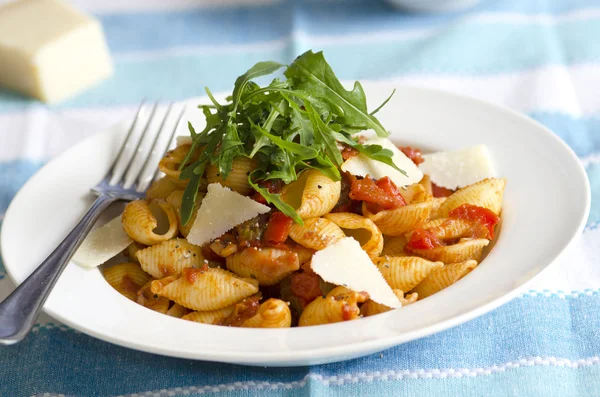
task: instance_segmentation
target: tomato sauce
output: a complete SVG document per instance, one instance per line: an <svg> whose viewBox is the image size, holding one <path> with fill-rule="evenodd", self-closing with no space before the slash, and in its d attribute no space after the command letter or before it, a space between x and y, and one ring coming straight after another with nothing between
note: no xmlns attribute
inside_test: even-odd
<svg viewBox="0 0 600 397"><path fill-rule="evenodd" d="M256 315L258 311L260 304L260 295L254 295L243 300L235 306L234 310L231 315L224 319L219 325L238 327L245 321Z"/></svg>
<svg viewBox="0 0 600 397"><path fill-rule="evenodd" d="M443 197L447 197L454 193L454 191L453 190L442 187L439 186L433 183L432 184L432 191L433 197L438 197L436 198Z"/></svg>
<svg viewBox="0 0 600 397"><path fill-rule="evenodd" d="M322 295L319 277L308 265L303 265L301 271L291 274L290 279L291 284L290 285L292 293L300 299L303 308L309 303L318 297Z"/></svg>
<svg viewBox="0 0 600 397"><path fill-rule="evenodd" d="M430 230L421 228L416 228L413 232L410 239L406 245L404 249L411 250L424 250L431 249L445 245L442 240L441 240L433 233Z"/></svg>
<svg viewBox="0 0 600 397"><path fill-rule="evenodd" d="M351 183L349 198L366 202L370 205L369 208L372 212L377 212L383 210L388 210L398 208L407 204L399 190L389 177L385 177L375 181L367 176L362 179L358 179L350 174L349 178Z"/></svg>
<svg viewBox="0 0 600 397"><path fill-rule="evenodd" d="M463 204L449 212L449 217L457 219L463 219L471 221L486 228L487 230L487 238L492 239L494 238L494 228L497 223L499 223L500 219L494 212L486 208L468 204ZM479 233L474 229L474 234L477 238L480 233Z"/></svg>
<svg viewBox="0 0 600 397"><path fill-rule="evenodd" d="M417 165L418 165L424 162L424 160L422 157L422 153L420 149L415 149L409 146L405 146L403 147L399 147L400 150Z"/></svg>
<svg viewBox="0 0 600 397"><path fill-rule="evenodd" d="M263 242L269 245L273 246L277 246L284 243L287 239L291 228L293 224L293 219L278 211L272 213L270 219L268 223L265 231L262 237Z"/></svg>

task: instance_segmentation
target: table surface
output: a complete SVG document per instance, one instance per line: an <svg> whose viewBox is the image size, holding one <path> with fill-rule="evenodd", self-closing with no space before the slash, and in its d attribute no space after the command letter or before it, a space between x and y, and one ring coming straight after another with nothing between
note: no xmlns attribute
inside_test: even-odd
<svg viewBox="0 0 600 397"><path fill-rule="evenodd" d="M517 396L575 396L600 395L600 146L600 0L485 0L473 9L442 14L413 14L400 12L379 1L362 0L240 1L196 0L148 1L78 0L72 3L96 16L103 25L115 64L114 78L61 105L49 106L0 90L0 222L15 192L39 167L65 149L121 119L130 117L142 97L172 100L201 95L206 85L215 92L231 90L234 78L257 61L269 59L288 62L307 49L323 50L340 78L413 83L462 93L512 107L546 125L572 147L586 168L592 187L592 209L584 233L555 265L532 285L533 289L491 313L453 329L364 358L329 365L282 369L254 368L166 358L117 347L81 334L44 315L26 340L18 345L0 348L0 396L276 396L384 396L388 395ZM0 263L0 299L14 288Z"/></svg>

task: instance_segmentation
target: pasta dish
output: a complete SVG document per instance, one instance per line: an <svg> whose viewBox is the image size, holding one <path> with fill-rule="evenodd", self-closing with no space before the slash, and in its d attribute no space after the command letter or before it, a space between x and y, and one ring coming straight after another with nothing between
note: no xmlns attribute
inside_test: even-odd
<svg viewBox="0 0 600 397"><path fill-rule="evenodd" d="M350 91L343 87L321 53L306 52L289 65L261 61L237 79L227 103L219 103L207 88L211 104L199 106L207 125L199 132L189 123L190 136L182 138L158 163L163 176L152 184L143 200L128 202L118 222L126 235L125 262L103 266L102 273L109 284L125 297L156 312L199 323L238 327L271 328L320 325L352 320L396 310L426 298L459 281L477 267L495 236L501 213L505 180L494 176L485 146L461 151L424 154L418 149L391 143L388 132L375 115L388 101L369 113L364 92L358 81ZM277 77L262 87L255 80L275 73Z"/></svg>

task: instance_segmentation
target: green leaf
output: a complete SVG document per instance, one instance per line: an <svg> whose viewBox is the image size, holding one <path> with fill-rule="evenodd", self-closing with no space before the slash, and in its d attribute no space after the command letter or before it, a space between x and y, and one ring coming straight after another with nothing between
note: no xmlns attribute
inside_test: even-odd
<svg viewBox="0 0 600 397"><path fill-rule="evenodd" d="M277 145L279 147L284 150L286 150L298 156L300 160L310 159L315 157L319 154L315 149L293 142L287 141L277 136L271 134L259 126L255 124L254 128L261 134Z"/></svg>
<svg viewBox="0 0 600 397"><path fill-rule="evenodd" d="M335 137L335 132L328 125L324 123L320 116L308 102L305 106L313 126L314 134L314 139L316 143L323 146L329 158L335 165L339 166L343 163L343 159L337 145Z"/></svg>
<svg viewBox="0 0 600 397"><path fill-rule="evenodd" d="M197 174L193 173L188 184L187 185L182 198L182 202L180 210L180 214L181 220L182 225L186 225L190 219L194 209L195 203L197 197L201 176Z"/></svg>
<svg viewBox="0 0 600 397"><path fill-rule="evenodd" d="M382 104L369 114L372 116L375 114L385 106L391 99L395 93L397 89L393 89L392 93L389 96Z"/></svg>
<svg viewBox="0 0 600 397"><path fill-rule="evenodd" d="M337 78L321 52L315 53L309 50L297 58L287 69L284 74L289 79L293 80L295 89L301 89L316 97L325 98L343 110L343 116L338 118L339 123L355 125L363 125L374 130L380 138L390 135L377 119L368 113L365 93L360 83L356 81L351 91L346 90Z"/></svg>
<svg viewBox="0 0 600 397"><path fill-rule="evenodd" d="M301 225L304 225L303 221L294 209L288 204L284 202L281 198L279 194L270 193L268 189L261 187L257 184L252 181L253 174L260 170L255 170L248 176L248 180L253 189L263 196L268 203L273 205L282 212L286 215L291 218L297 223Z"/></svg>
<svg viewBox="0 0 600 397"><path fill-rule="evenodd" d="M354 147L361 153L374 160L376 160L386 164L392 167L400 172L404 175L408 177L407 173L403 170L397 167L392 158L394 152L379 145L358 145Z"/></svg>
<svg viewBox="0 0 600 397"><path fill-rule="evenodd" d="M285 66L285 65L272 61L267 61L265 62L258 62L245 73L237 78L234 85L234 89L232 95L232 99L235 108L239 102L241 94L244 93L247 83L252 79L270 74Z"/></svg>
<svg viewBox="0 0 600 397"><path fill-rule="evenodd" d="M205 91L216 109L219 110L223 109L222 108L222 107L217 101L214 97L212 93L208 87L205 87Z"/></svg>

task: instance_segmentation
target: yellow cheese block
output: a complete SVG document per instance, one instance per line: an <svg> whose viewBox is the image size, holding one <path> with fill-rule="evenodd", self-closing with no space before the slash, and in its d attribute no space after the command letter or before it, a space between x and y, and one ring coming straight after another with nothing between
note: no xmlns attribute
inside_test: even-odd
<svg viewBox="0 0 600 397"><path fill-rule="evenodd" d="M59 0L20 0L0 6L0 85L49 103L59 102L72 96L108 77L112 74L112 64L101 25L97 20L76 10Z"/></svg>

